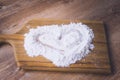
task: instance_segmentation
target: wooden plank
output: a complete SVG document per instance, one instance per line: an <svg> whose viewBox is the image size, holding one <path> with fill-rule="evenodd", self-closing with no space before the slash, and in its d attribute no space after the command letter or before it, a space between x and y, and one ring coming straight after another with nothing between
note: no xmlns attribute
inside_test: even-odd
<svg viewBox="0 0 120 80"><path fill-rule="evenodd" d="M93 55L92 53L90 57L89 55L84 58L81 60L75 63L109 63L108 59L105 55L101 55L99 56L101 57L97 57L100 55L97 56L93 56ZM24 62L29 61L36 61L48 63L48 62L51 63L52 63L52 62L42 56L34 57L30 57L26 55L20 54L19 56L18 54L16 55L18 63L20 61L26 61Z"/></svg>
<svg viewBox="0 0 120 80"><path fill-rule="evenodd" d="M111 72L110 67L107 47L107 43L105 35L104 26L102 22L100 21L88 21L70 20L60 20L42 19L34 19L23 25L23 27L20 31L15 34L5 35L0 35L0 40L4 41L7 40L12 40L12 44L14 48L15 55L16 61L18 66L24 69L39 70L57 71L74 72L85 72L102 73L109 73ZM25 49L24 48L24 38L23 34L27 32L28 32L29 28L35 28L37 26L42 25L59 24L67 24L71 22L82 22L87 25L91 28L92 28L95 35L95 37L93 42L95 46L94 50L89 54L81 60L76 62L75 64L71 64L70 67L64 68L59 68L55 66L52 62L45 58L41 56L35 57L29 57L26 53Z"/></svg>
<svg viewBox="0 0 120 80"><path fill-rule="evenodd" d="M88 23L93 24L102 24L102 22L100 21L90 21L76 20L64 20L50 19L33 19L31 20L27 23L23 25L21 30L18 32L16 33L22 33L22 31L27 30L30 28L36 28L38 26L48 25L55 24L67 24L71 22L77 22L75 23L80 22L81 22L85 24L90 24ZM24 33L24 32L23 31L23 33Z"/></svg>
<svg viewBox="0 0 120 80"><path fill-rule="evenodd" d="M62 72L75 72L88 73L96 73L99 74L97 73L102 74L110 74L111 73L110 69L88 69L74 68L75 69L71 68L51 68L47 67L49 68L43 67L22 67L23 69L28 70L35 70L48 71L54 71L59 72L57 71Z"/></svg>
<svg viewBox="0 0 120 80"><path fill-rule="evenodd" d="M67 68L92 68L103 69L101 68L105 69L110 68L109 63L108 65L106 64L99 64L85 63L78 63L74 64L71 64L70 67ZM38 62L33 61L29 62L23 62L25 61L21 62L23 61L19 62L20 66L26 67L24 66L29 67L35 67L33 66L40 67L52 67L50 68L54 67L58 68L60 67L56 67L54 64L48 63L43 63L36 61Z"/></svg>
<svg viewBox="0 0 120 80"><path fill-rule="evenodd" d="M98 53L107 53L107 50L106 49L107 49L107 47L106 44L96 43L94 45L95 45L95 48L94 48L93 52L96 52L97 53L98 52ZM18 46L18 45L14 45L15 46L15 49L16 51L20 51L17 54L24 54L25 51L24 49L24 46L23 45L20 46L20 45ZM20 53L19 53L20 52Z"/></svg>

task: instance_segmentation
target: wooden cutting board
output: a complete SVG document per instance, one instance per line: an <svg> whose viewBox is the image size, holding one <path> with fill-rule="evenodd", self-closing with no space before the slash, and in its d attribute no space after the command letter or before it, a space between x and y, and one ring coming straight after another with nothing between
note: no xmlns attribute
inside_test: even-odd
<svg viewBox="0 0 120 80"><path fill-rule="evenodd" d="M95 73L102 73L106 74L111 73L110 61L109 60L107 44L105 33L104 26L102 22L100 21L89 21L71 20L63 20L45 19L33 19L27 22L27 23L23 25L20 31L14 34L1 34L0 37L0 42L2 43L6 42L10 43L13 47L14 49L14 53L18 67L28 70L42 70L53 71L70 72L78 72ZM95 46L94 50L89 54L81 60L76 62L75 64L71 64L70 67L63 68L57 67L50 61L42 56L35 57L31 57L27 56L26 52L23 46L24 44L24 38L23 34L27 32L31 28L36 28L34 27L43 25L58 24L67 24L71 22L81 22L87 25L91 28L93 29L95 35L94 42L93 42Z"/></svg>

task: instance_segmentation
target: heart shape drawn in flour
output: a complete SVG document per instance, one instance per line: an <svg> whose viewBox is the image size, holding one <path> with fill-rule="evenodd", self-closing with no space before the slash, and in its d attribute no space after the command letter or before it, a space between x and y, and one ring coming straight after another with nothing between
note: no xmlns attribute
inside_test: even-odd
<svg viewBox="0 0 120 80"><path fill-rule="evenodd" d="M25 50L26 50L28 55L33 57L34 56L39 56L41 55L52 61L56 66L61 67L67 67L71 64L75 63L78 60L80 60L88 54L94 47L94 44L93 46L92 41L94 37L93 31L88 26L81 23L69 23L71 24L61 25L55 25L39 26L35 29L30 29L29 33L26 33L25 35L24 44Z"/></svg>

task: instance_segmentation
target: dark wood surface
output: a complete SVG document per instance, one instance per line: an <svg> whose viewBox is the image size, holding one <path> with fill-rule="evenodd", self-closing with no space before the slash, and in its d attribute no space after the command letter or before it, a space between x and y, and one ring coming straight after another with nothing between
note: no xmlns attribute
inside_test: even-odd
<svg viewBox="0 0 120 80"><path fill-rule="evenodd" d="M74 20L78 19L83 20L100 20L104 21L108 39L109 49L109 53L111 61L112 69L112 74L106 75L89 74L77 73L66 73L52 72L32 71L24 71L21 69L17 68L15 61L13 52L13 48L7 44L5 45L0 44L1 45L3 45L0 48L0 80L47 80L73 80L119 80L120 78L120 64L119 66L120 60L120 13L120 0L0 0L0 33L3 34L11 34L16 32L20 29L22 24L23 24L29 20L36 17L39 18L45 18L64 19L69 19Z"/></svg>

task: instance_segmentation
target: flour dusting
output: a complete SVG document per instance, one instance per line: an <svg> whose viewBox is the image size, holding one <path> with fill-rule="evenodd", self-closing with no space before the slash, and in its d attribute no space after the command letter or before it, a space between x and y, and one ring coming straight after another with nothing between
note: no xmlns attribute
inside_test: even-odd
<svg viewBox="0 0 120 80"><path fill-rule="evenodd" d="M94 39L94 34L92 30L87 25L80 23L70 23L70 24L52 25L38 26L38 27L34 29L30 29L30 31L29 32L25 34L24 45L24 47L28 55L32 57L39 56L43 56L51 61L58 67L67 67L71 64L75 63L76 61L80 60L88 54L92 49L93 51L94 45L92 43L93 37Z"/></svg>

